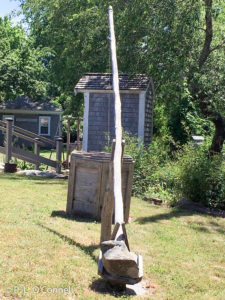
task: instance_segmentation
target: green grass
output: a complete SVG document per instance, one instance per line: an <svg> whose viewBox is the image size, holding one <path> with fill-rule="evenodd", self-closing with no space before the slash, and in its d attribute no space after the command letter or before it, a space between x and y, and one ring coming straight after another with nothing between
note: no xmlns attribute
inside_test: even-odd
<svg viewBox="0 0 225 300"><path fill-rule="evenodd" d="M79 218L69 219L65 217L67 190L67 181L53 179L49 180L37 178L33 179L0 173L0 220L1 224L0 237L0 299L112 299L116 297L110 294L104 295L96 291L95 286L101 286L102 282L97 275L97 261L99 250L100 224ZM225 299L225 220L197 214L184 210L153 206L141 199L133 198L130 216L132 221L127 227L129 240L132 251L143 254L144 266L144 279L147 283L148 289L147 299L221 299ZM71 287L73 293L46 293L46 287L53 288L66 288ZM44 292L35 293L31 291L35 286L44 287ZM11 287L18 287L18 289L13 291Z"/></svg>

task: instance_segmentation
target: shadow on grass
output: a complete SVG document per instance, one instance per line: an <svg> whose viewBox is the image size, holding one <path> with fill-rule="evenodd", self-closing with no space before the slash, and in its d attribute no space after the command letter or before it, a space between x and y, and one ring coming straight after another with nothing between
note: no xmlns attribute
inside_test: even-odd
<svg viewBox="0 0 225 300"><path fill-rule="evenodd" d="M109 283L102 279L98 279L96 280L95 280L91 283L90 288L94 291L98 293L105 294L113 295L115 297L130 296L134 296L138 294L132 289L127 287L126 288L125 290L121 290L121 288L117 286L113 286ZM87 246L77 242L66 236L42 224L37 224L37 225L46 230L61 238L62 240L66 242L70 245L77 247L87 255L90 256L93 261L97 263L98 259L94 256L93 252L100 247L98 246L100 245L93 245Z"/></svg>
<svg viewBox="0 0 225 300"><path fill-rule="evenodd" d="M20 177L22 176L17 175L14 173L6 173L2 172L2 174L0 171L0 180L19 180L24 179Z"/></svg>
<svg viewBox="0 0 225 300"><path fill-rule="evenodd" d="M35 178L36 183L35 181L34 184L41 185L47 184L54 185L66 185L67 187L67 182L63 181L65 180L54 178L42 178L42 180L39 180Z"/></svg>
<svg viewBox="0 0 225 300"><path fill-rule="evenodd" d="M50 232L59 237L64 241L68 243L70 245L74 246L78 248L82 251L87 255L91 257L93 261L94 260L97 264L97 259L94 255L93 253L98 247L99 249L99 245L93 245L87 246L79 243L64 235L42 224L37 224L37 225Z"/></svg>
<svg viewBox="0 0 225 300"><path fill-rule="evenodd" d="M123 291L120 287L116 286L113 286L108 282L102 279L96 279L98 280L94 280L90 286L91 289L96 292L102 294L106 294L113 295L114 297L118 297L135 296L138 294L132 289L127 287Z"/></svg>
<svg viewBox="0 0 225 300"><path fill-rule="evenodd" d="M62 210L58 210L60 211L52 211L51 216L52 217L58 217L69 220L73 220L79 222L91 223L93 222L98 223L97 221L90 217L79 216L71 215L73 214L68 214L64 211Z"/></svg>
<svg viewBox="0 0 225 300"><path fill-rule="evenodd" d="M135 221L136 222L140 224L152 223L159 222L162 220L169 220L173 218L178 218L187 216L198 215L206 215L196 211L179 208L174 208L168 213L164 213L151 216L137 218ZM220 234L225 234L225 229L220 227L222 226L215 222L208 222L208 226L202 222L196 222L192 221L194 222L189 222L188 221L187 226L191 227L193 230L198 231L204 233L214 233L216 232Z"/></svg>
<svg viewBox="0 0 225 300"><path fill-rule="evenodd" d="M195 212L178 208L174 208L168 213L164 213L151 216L137 218L135 222L142 224L153 222L157 222L163 220L168 220L173 218L177 218L185 216L190 216L194 214L195 214Z"/></svg>

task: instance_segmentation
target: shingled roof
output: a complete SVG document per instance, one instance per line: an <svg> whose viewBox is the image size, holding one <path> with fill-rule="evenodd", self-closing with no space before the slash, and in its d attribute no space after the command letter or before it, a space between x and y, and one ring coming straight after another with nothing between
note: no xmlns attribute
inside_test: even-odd
<svg viewBox="0 0 225 300"><path fill-rule="evenodd" d="M112 74L108 73L85 73L76 85L75 88L75 93L82 92L82 90L112 90ZM120 90L129 90L144 91L148 88L149 79L146 75L142 74L135 75L131 76L127 74L120 74L119 77Z"/></svg>
<svg viewBox="0 0 225 300"><path fill-rule="evenodd" d="M16 110L20 110L39 111L50 111L59 112L62 110L61 109L52 104L45 100L40 100L42 101L36 102L32 101L29 97L25 95L25 96L18 97L14 100L7 100L6 102L0 103L0 110L11 110L9 109Z"/></svg>

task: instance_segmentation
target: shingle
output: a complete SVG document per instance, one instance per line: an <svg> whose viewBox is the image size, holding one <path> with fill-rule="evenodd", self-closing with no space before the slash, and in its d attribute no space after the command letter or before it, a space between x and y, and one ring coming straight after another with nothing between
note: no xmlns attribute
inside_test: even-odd
<svg viewBox="0 0 225 300"><path fill-rule="evenodd" d="M33 102L29 97L25 95L26 96L18 97L14 100L8 100L2 103L0 103L0 109L18 109L25 110L44 111L61 111L61 109L50 103L44 100L42 100L38 102Z"/></svg>
<svg viewBox="0 0 225 300"><path fill-rule="evenodd" d="M75 91L86 89L89 90L112 90L112 74L108 73L85 73L76 85L75 87ZM120 90L137 90L144 91L148 88L149 79L146 75L142 74L139 74L131 76L127 74L120 74L119 77Z"/></svg>

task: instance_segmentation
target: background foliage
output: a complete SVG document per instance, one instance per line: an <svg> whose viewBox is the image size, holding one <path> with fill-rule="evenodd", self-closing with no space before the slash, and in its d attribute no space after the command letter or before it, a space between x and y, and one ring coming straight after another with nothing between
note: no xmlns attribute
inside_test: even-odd
<svg viewBox="0 0 225 300"><path fill-rule="evenodd" d="M26 32L20 26L13 26L9 19L6 16L4 19L0 18L0 102L9 99L13 99L19 96L26 94L35 99L39 99L46 94L48 86L48 69L44 66L43 61L44 58L47 53L47 49L40 47L34 47L33 39L27 36Z"/></svg>
<svg viewBox="0 0 225 300"><path fill-rule="evenodd" d="M135 162L133 192L134 195L146 195L151 198L160 198L170 205L174 205L180 200L194 201L210 207L225 209L225 162L222 156L217 155L211 157L209 154L207 141L200 146L193 143L187 144L174 153L169 151L170 138L156 139L148 148L138 147L138 142L135 138L127 137L126 140L125 154L131 155Z"/></svg>
<svg viewBox="0 0 225 300"><path fill-rule="evenodd" d="M154 143L146 150L143 145L139 148L134 147L135 142L129 145L127 151L134 156L136 163L135 185L134 189L135 193L146 193L150 184L171 200L170 187L174 192L176 186L176 196L194 198L187 190L188 184L191 192L195 177L200 179L206 192L209 182L219 191L220 184L211 180L214 171L216 178L223 178L219 170L223 163L221 156L211 161L208 156L217 153L222 153L225 136L225 63L225 4L223 0L190 0L186 1L178 0L131 0L127 1L117 0L75 0L19 0L26 24L28 28L26 32L18 26L13 26L7 18L0 20L0 102L26 93L35 98L45 97L63 108L65 116L82 116L83 100L81 95L75 96L73 90L75 84L84 72L111 72L111 67L108 34L109 36L107 10L109 4L113 6L117 41L119 71L130 74L143 73L153 77L155 89L154 128ZM189 143L193 134L202 134L207 141L211 139L210 153L203 151L196 153L188 147L181 149L182 145ZM209 204L212 197L202 193L204 200ZM165 179L161 185L160 175ZM216 190L216 198L220 197ZM193 179L186 177L193 175ZM175 180L183 184L178 185ZM178 155L173 151L178 151Z"/></svg>

